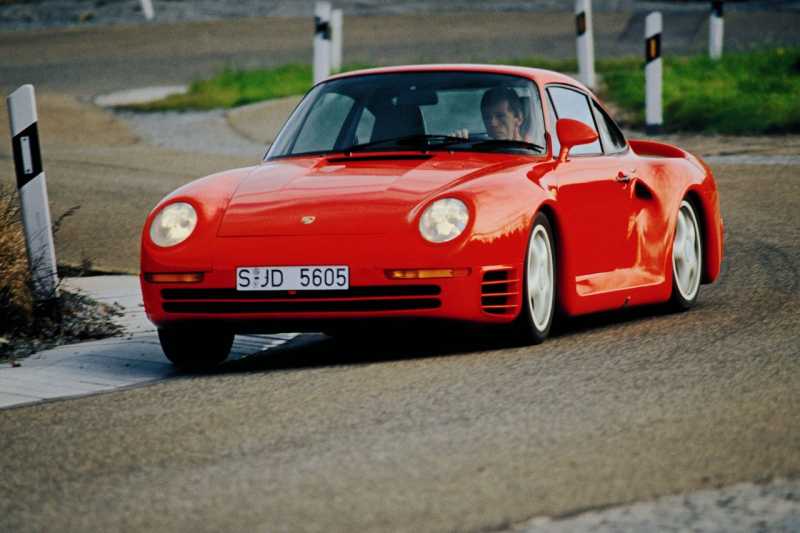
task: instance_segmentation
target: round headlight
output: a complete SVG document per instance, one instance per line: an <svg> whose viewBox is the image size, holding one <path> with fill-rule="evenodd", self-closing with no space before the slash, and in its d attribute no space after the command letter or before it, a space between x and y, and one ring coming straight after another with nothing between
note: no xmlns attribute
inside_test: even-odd
<svg viewBox="0 0 800 533"><path fill-rule="evenodd" d="M420 220L419 227L420 233L426 240L436 243L446 242L456 238L462 233L469 221L469 210L463 201L453 198L446 198L435 201L425 210Z"/></svg>
<svg viewBox="0 0 800 533"><path fill-rule="evenodd" d="M153 243L161 247L167 247L176 245L184 241L191 235L197 224L197 215L195 210L190 204L183 202L176 202L162 209L153 220L150 229L150 237Z"/></svg>

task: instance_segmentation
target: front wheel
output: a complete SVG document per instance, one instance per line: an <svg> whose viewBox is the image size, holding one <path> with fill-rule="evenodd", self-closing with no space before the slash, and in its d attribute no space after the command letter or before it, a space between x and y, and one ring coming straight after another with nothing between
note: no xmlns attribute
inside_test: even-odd
<svg viewBox="0 0 800 533"><path fill-rule="evenodd" d="M204 326L182 326L180 327L167 327L158 329L159 339L165 356L179 369L190 371L199 371L212 369L222 363L229 355L234 339L234 334L227 330Z"/></svg>
<svg viewBox="0 0 800 533"><path fill-rule="evenodd" d="M524 269L524 282L522 300L522 308L518 321L518 328L524 339L535 344L543 342L549 334L555 314L556 290L556 262L555 249L552 229L548 219L543 213L538 213L535 217L528 244Z"/></svg>
<svg viewBox="0 0 800 533"><path fill-rule="evenodd" d="M702 251L701 234L695 209L689 201L683 199L678 212L672 247L672 277L673 285L670 303L672 308L678 310L685 310L693 306L697 299L700 285L702 269Z"/></svg>

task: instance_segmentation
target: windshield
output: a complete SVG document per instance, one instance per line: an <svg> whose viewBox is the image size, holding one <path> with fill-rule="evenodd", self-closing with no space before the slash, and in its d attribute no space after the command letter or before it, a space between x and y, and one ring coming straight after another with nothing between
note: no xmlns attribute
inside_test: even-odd
<svg viewBox="0 0 800 533"><path fill-rule="evenodd" d="M404 73L364 75L333 80L316 86L304 99L292 115L267 154L268 159L285 156L334 152L404 150L465 150L536 154L544 154L545 139L541 105L537 88L530 80L514 76L471 72L412 72Z"/></svg>

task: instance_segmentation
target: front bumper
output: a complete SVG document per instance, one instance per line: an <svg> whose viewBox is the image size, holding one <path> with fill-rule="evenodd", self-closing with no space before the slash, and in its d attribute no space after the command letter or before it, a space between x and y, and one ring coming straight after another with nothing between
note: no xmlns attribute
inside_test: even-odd
<svg viewBox="0 0 800 533"><path fill-rule="evenodd" d="M417 318L426 319L445 319L489 323L506 323L514 319L519 310L521 284L514 272L519 270L507 265L491 265L471 268L469 274L463 277L416 280L388 280L383 268L351 268L351 285L348 291L235 291L235 270L217 270L206 272L202 283L164 284L141 281L146 311L150 320L158 327L191 322L211 322L224 323L238 332L279 331L289 328L296 330L317 330L325 326L356 320Z"/></svg>

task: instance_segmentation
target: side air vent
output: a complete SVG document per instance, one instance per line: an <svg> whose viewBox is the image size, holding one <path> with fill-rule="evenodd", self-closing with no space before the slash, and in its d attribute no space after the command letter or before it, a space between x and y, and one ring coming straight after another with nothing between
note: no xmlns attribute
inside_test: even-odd
<svg viewBox="0 0 800 533"><path fill-rule="evenodd" d="M437 285L388 285L386 286L354 286L346 290L272 291L238 291L228 288L206 289L177 288L161 290L163 309L168 312L218 314L262 313L319 312L405 311L435 309L441 307L441 287Z"/></svg>
<svg viewBox="0 0 800 533"><path fill-rule="evenodd" d="M522 281L514 268L508 267L501 267L484 272L481 287L481 306L484 312L496 315L512 315L517 312L520 293L522 289Z"/></svg>

